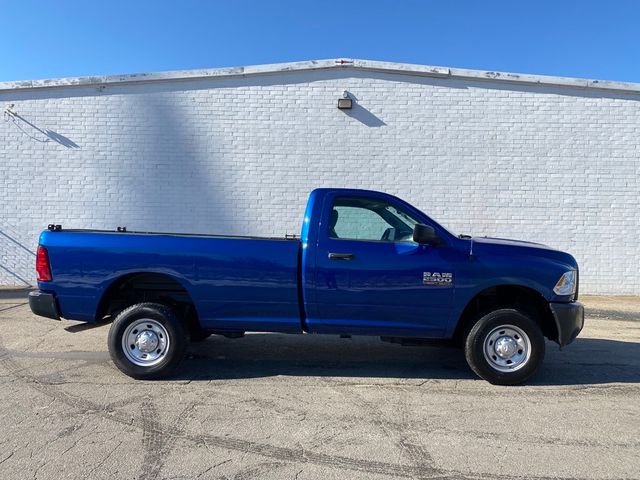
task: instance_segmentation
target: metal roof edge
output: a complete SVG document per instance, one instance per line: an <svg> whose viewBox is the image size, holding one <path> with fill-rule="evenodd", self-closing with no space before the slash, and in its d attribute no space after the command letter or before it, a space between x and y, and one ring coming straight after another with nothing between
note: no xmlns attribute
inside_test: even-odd
<svg viewBox="0 0 640 480"><path fill-rule="evenodd" d="M248 76L340 68L354 68L360 70L419 76L490 81L497 82L522 83L531 85L558 86L585 89L607 90L630 93L640 93L640 83L528 74L464 69L425 65L356 59L339 58L335 59L316 60L271 64L209 69L200 69L114 75L77 77L35 80L0 82L0 92L37 89L126 84L232 77L244 77Z"/></svg>

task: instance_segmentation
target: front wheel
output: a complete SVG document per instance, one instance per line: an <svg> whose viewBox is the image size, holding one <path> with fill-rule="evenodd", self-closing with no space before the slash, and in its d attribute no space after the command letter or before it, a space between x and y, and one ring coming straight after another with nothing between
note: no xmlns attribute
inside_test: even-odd
<svg viewBox="0 0 640 480"><path fill-rule="evenodd" d="M502 385L514 385L524 382L535 373L543 361L545 352L545 344L544 337L538 324L526 315L515 309L501 309L489 313L478 319L469 332L465 341L465 357L470 367L477 375L493 384Z"/></svg>
<svg viewBox="0 0 640 480"><path fill-rule="evenodd" d="M154 303L138 303L124 310L116 317L110 329L108 339L108 345L111 358L118 369L127 375L137 379L155 379L163 377L170 373L182 360L187 344L187 337L183 324L167 306Z"/></svg>

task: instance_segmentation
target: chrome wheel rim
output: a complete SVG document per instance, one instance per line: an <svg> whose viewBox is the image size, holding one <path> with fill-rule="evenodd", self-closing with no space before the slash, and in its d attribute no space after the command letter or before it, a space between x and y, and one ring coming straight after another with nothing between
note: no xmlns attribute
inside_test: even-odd
<svg viewBox="0 0 640 480"><path fill-rule="evenodd" d="M521 328L511 325L503 325L493 329L485 338L484 342L483 351L485 359L492 368L500 372L511 372L519 370L527 364L531 355L531 343L527 334Z"/></svg>
<svg viewBox="0 0 640 480"><path fill-rule="evenodd" d="M138 366L149 367L157 364L162 361L168 350L170 343L169 336L164 326L156 320L144 318L133 321L126 329L122 336L122 347L125 355L129 361Z"/></svg>

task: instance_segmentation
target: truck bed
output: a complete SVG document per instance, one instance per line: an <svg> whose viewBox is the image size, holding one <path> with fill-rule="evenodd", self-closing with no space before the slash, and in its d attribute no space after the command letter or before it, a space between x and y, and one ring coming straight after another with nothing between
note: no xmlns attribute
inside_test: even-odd
<svg viewBox="0 0 640 480"><path fill-rule="evenodd" d="M39 243L47 248L52 267L53 279L50 288L56 292L62 317L95 322L99 299L114 280L125 275L134 275L139 272L152 272L164 274L177 280L190 293L203 327L221 330L238 330L238 324L258 330L296 332L301 330L298 300L298 261L300 242L294 238L269 238L192 234L174 234L154 232L121 232L90 230L61 230L42 232Z"/></svg>

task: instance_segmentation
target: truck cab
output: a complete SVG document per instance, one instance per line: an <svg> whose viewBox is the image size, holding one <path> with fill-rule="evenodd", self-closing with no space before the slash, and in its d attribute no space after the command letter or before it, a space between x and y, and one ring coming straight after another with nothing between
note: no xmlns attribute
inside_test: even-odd
<svg viewBox="0 0 640 480"><path fill-rule="evenodd" d="M314 191L316 198L310 204L310 219L317 219L308 230L303 230L303 280L307 328L314 333L335 333L440 338L445 336L450 328L451 316L455 295L455 270L457 265L468 258L468 253L458 245L455 237L424 214L398 198L376 191L323 189ZM414 229L418 225L430 231L431 238L425 238L419 243L414 240Z"/></svg>

